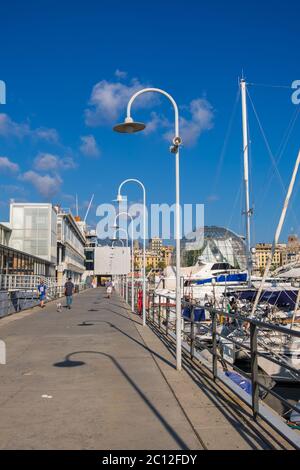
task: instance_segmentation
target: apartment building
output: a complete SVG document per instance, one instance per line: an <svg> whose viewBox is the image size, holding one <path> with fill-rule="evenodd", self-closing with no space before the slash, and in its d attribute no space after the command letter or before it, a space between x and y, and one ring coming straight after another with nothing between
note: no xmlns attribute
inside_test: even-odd
<svg viewBox="0 0 300 470"><path fill-rule="evenodd" d="M156 246L159 251L154 251L150 249L146 250L146 270L148 271L152 269L157 270L162 270L171 265L174 251L174 247L170 246L165 246L158 244ZM139 248L134 250L134 263L136 271L140 271L143 266L143 250Z"/></svg>
<svg viewBox="0 0 300 470"><path fill-rule="evenodd" d="M266 267L269 256L272 248L272 244L265 243L257 244L255 249L256 267L262 273ZM272 264L273 269L276 269L284 264L287 245L285 244L278 244L273 257Z"/></svg>
<svg viewBox="0 0 300 470"><path fill-rule="evenodd" d="M64 211L57 207L58 212L57 215L57 281L59 285L63 285L70 276L76 285L81 282L83 274L85 271L85 254L86 238L83 230L70 211Z"/></svg>
<svg viewBox="0 0 300 470"><path fill-rule="evenodd" d="M152 252L158 254L156 255L160 255L162 247L163 247L163 243L162 239L158 238L152 238L154 239L150 239L149 244L149 252Z"/></svg>

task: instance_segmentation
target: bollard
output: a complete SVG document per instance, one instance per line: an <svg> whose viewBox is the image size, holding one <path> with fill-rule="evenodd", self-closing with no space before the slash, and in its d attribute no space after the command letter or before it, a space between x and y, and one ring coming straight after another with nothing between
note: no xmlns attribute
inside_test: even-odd
<svg viewBox="0 0 300 470"><path fill-rule="evenodd" d="M191 337L190 354L192 359L194 358L195 350L195 315L194 308L195 307L191 306Z"/></svg>
<svg viewBox="0 0 300 470"><path fill-rule="evenodd" d="M217 378L217 364L218 360L217 347L217 315L215 311L213 311L212 314L212 349L213 359L212 366L213 378L215 382Z"/></svg>
<svg viewBox="0 0 300 470"><path fill-rule="evenodd" d="M250 337L251 359L251 371L252 393L252 407L253 417L255 421L258 415L259 407L259 396L258 373L258 367L257 344L257 333L258 335L257 326L251 322L250 327Z"/></svg>
<svg viewBox="0 0 300 470"><path fill-rule="evenodd" d="M158 324L160 330L161 328L161 297L159 294L159 298L158 313Z"/></svg>
<svg viewBox="0 0 300 470"><path fill-rule="evenodd" d="M170 301L169 296L166 301L166 336L168 336L169 330L169 323L170 307Z"/></svg>
<svg viewBox="0 0 300 470"><path fill-rule="evenodd" d="M154 324L155 322L155 293L153 293L152 300L152 320Z"/></svg>

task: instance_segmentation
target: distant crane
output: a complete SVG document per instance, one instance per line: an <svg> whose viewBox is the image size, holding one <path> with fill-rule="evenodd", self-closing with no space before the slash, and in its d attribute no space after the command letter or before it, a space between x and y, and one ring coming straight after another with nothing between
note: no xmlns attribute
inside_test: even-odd
<svg viewBox="0 0 300 470"><path fill-rule="evenodd" d="M91 208L94 198L95 195L93 194L89 203L86 214L84 220L85 224L87 219L87 218Z"/></svg>

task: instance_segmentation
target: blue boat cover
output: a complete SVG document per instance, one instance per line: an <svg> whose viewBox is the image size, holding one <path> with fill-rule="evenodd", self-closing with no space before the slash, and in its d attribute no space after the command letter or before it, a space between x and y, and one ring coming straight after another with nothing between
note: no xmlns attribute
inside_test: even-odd
<svg viewBox="0 0 300 470"><path fill-rule="evenodd" d="M288 308L292 310L295 308L296 300L297 300L298 290L264 290L260 298L260 302L266 302L272 305L275 305L282 308ZM228 295L243 300L247 300L253 302L257 294L257 291L253 289L249 290L245 290L237 292L232 292Z"/></svg>
<svg viewBox="0 0 300 470"><path fill-rule="evenodd" d="M194 311L194 320L197 322L205 321L206 319L205 313L205 309L199 308L195 308ZM182 314L183 317L189 319L190 321L191 317L191 311L192 311L191 307L187 307L183 309Z"/></svg>
<svg viewBox="0 0 300 470"><path fill-rule="evenodd" d="M203 285L212 283L213 279L217 283L245 283L247 280L247 273L238 273L236 274L225 274L211 278L196 280L192 280L192 285Z"/></svg>
<svg viewBox="0 0 300 470"><path fill-rule="evenodd" d="M251 381L245 378L239 374L235 372L226 372L225 375L247 393L250 395L252 394L252 386Z"/></svg>

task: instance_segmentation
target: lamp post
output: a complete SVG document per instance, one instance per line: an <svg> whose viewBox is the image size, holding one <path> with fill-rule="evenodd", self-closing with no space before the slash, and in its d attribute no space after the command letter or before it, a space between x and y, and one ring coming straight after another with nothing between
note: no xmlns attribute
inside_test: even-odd
<svg viewBox="0 0 300 470"><path fill-rule="evenodd" d="M133 243L134 239L133 224L133 219L131 215L126 212L122 212L116 215L114 223L115 228L117 227L116 223L119 217L123 215L125 215L129 218L130 218L132 223L131 226L131 236L132 246L131 265L131 272L132 270L131 279L131 307L133 314L134 312L134 256Z"/></svg>
<svg viewBox="0 0 300 470"><path fill-rule="evenodd" d="M116 239L113 239L112 244L112 250L114 250L115 245L119 240L122 244L123 249L125 245L124 244L123 240L119 239L120 240ZM123 276L122 274L120 275L121 281L121 287L120 292L121 296L125 297L124 296L124 291L123 280ZM111 271L112 269L112 263L111 265ZM122 260L124 259L122 258L121 258Z"/></svg>
<svg viewBox="0 0 300 470"><path fill-rule="evenodd" d="M117 200L119 203L123 201L123 197L121 193L123 186L129 183L135 183L139 185L142 189L143 193L143 266L142 270L143 280L143 326L147 325L146 324L146 291L146 190L144 184L140 180L136 179L127 179L120 184L118 191Z"/></svg>
<svg viewBox="0 0 300 470"><path fill-rule="evenodd" d="M131 134L145 129L145 124L134 121L131 116L131 108L134 101L141 95L145 93L153 92L161 94L168 98L173 105L175 116L175 133L173 141L173 144L170 149L171 153L175 154L175 169L176 183L175 187L176 199L175 227L176 249L176 354L177 370L180 371L182 367L181 333L181 300L180 277L180 244L180 182L179 159L179 149L182 141L179 135L179 112L177 104L172 96L163 90L156 88L145 88L134 94L129 101L127 107L127 115L124 122L113 127L116 132Z"/></svg>
<svg viewBox="0 0 300 470"><path fill-rule="evenodd" d="M116 225L112 228L115 228L115 232L114 237L115 239L116 237L117 232L121 232L125 234L126 236L126 245L128 249L128 234L126 230ZM128 303L128 277L126 273L126 303ZM132 253L133 251L133 239L132 241Z"/></svg>

